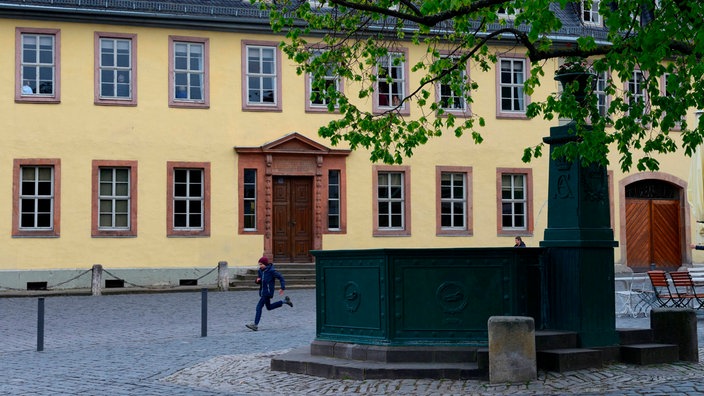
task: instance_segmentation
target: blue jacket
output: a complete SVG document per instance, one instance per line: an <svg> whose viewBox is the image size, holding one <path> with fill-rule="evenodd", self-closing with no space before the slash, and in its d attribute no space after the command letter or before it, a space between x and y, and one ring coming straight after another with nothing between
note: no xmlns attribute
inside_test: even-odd
<svg viewBox="0 0 704 396"><path fill-rule="evenodd" d="M261 280L260 286L259 295L263 297L268 297L270 298L274 296L275 288L275 280L278 279L282 290L285 290L285 281L282 275L275 269L273 264L269 264L271 265L266 266L264 270L258 269L258 276Z"/></svg>

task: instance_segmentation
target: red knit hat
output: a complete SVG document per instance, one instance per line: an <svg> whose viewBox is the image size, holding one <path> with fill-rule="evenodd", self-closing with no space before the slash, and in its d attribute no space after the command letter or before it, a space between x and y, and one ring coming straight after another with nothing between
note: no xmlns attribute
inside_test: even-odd
<svg viewBox="0 0 704 396"><path fill-rule="evenodd" d="M262 256L259 260L258 263L260 263L268 266L269 264L268 258L266 256Z"/></svg>

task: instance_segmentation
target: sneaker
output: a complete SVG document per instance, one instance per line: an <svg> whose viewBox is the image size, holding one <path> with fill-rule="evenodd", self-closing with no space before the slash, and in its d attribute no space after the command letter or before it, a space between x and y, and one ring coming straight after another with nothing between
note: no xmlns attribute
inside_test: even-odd
<svg viewBox="0 0 704 396"><path fill-rule="evenodd" d="M288 297L290 296L285 296L284 301L283 299L283 303L289 305L291 307L293 307L293 304L290 298Z"/></svg>
<svg viewBox="0 0 704 396"><path fill-rule="evenodd" d="M252 323L253 324L246 324L245 326L251 330L253 331L257 331L258 330L258 326L257 325Z"/></svg>

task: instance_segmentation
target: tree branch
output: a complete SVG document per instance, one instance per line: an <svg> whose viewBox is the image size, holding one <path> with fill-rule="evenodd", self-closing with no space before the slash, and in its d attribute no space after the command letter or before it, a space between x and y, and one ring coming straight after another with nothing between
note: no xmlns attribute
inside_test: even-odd
<svg viewBox="0 0 704 396"><path fill-rule="evenodd" d="M409 7L414 13L412 14L388 8L378 6L374 3L366 4L345 0L329 0L330 4L341 6L360 11L372 12L405 20L429 27L433 27L439 23L453 19L453 18L469 14L480 10L511 2L508 0L479 0L467 6L430 15L423 15L417 7L413 6ZM408 0L400 0L400 3L408 7L411 2Z"/></svg>

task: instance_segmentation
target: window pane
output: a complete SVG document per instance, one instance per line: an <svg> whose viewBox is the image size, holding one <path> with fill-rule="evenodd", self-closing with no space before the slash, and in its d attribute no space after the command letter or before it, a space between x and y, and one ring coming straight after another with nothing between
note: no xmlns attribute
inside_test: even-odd
<svg viewBox="0 0 704 396"><path fill-rule="evenodd" d="M129 185L125 183L120 183L115 185L115 195L118 196L128 196L129 194Z"/></svg>
<svg viewBox="0 0 704 396"><path fill-rule="evenodd" d="M128 201L126 200L116 200L115 203L115 211L119 213L127 213L128 211Z"/></svg>
<svg viewBox="0 0 704 396"><path fill-rule="evenodd" d="M101 183L99 187L99 195L104 196L108 196L112 195L112 184L102 183Z"/></svg>
<svg viewBox="0 0 704 396"><path fill-rule="evenodd" d="M112 201L108 200L100 200L99 203L99 211L102 213L111 212L112 210Z"/></svg>
<svg viewBox="0 0 704 396"><path fill-rule="evenodd" d="M202 218L200 214L196 214L192 213L189 217L189 221L190 221L189 227L195 228L199 228L202 226L201 219Z"/></svg>
<svg viewBox="0 0 704 396"><path fill-rule="evenodd" d="M128 216L123 214L120 214L115 216L115 227L118 228L127 228L129 224L128 221Z"/></svg>
<svg viewBox="0 0 704 396"><path fill-rule="evenodd" d="M328 228L333 229L338 229L340 228L339 217L329 217L328 220Z"/></svg>
<svg viewBox="0 0 704 396"><path fill-rule="evenodd" d="M174 217L174 227L181 228L183 228L187 226L186 219L187 221L187 216L184 214L175 214Z"/></svg>
<svg viewBox="0 0 704 396"><path fill-rule="evenodd" d="M125 182L129 181L129 170L127 169L116 169L115 172L115 180L119 182Z"/></svg>
<svg viewBox="0 0 704 396"><path fill-rule="evenodd" d="M196 199L197 200L190 200L189 203L189 212L192 213L201 213L201 201Z"/></svg>
<svg viewBox="0 0 704 396"><path fill-rule="evenodd" d="M23 213L34 212L35 208L35 200L33 199L21 199L20 204L20 211Z"/></svg>
<svg viewBox="0 0 704 396"><path fill-rule="evenodd" d="M244 179L245 183L253 183L255 182L256 172L255 170L250 169L246 169L244 172Z"/></svg>
<svg viewBox="0 0 704 396"><path fill-rule="evenodd" d="M186 201L182 200L177 200L175 201L174 202L174 212L177 213L186 213L186 210L187 206Z"/></svg>
<svg viewBox="0 0 704 396"><path fill-rule="evenodd" d="M43 196L47 196L52 194L52 186L51 182L41 182L37 183L37 190L38 188L37 194Z"/></svg>
<svg viewBox="0 0 704 396"><path fill-rule="evenodd" d="M35 184L32 180L27 182L23 182L21 185L21 194L24 195L35 195Z"/></svg>
<svg viewBox="0 0 704 396"><path fill-rule="evenodd" d="M99 218L99 226L102 227L111 227L112 225L112 215L110 214L101 214Z"/></svg>
<svg viewBox="0 0 704 396"><path fill-rule="evenodd" d="M335 199L339 198L339 188L340 187L331 185L328 189L328 193L329 199Z"/></svg>
<svg viewBox="0 0 704 396"><path fill-rule="evenodd" d="M180 183L174 185L174 196L177 197L186 197L187 195L187 185L185 184Z"/></svg>
<svg viewBox="0 0 704 396"><path fill-rule="evenodd" d="M32 214L24 214L24 212L21 216L20 223L20 227L28 227L26 228L34 227L34 215Z"/></svg>
<svg viewBox="0 0 704 396"><path fill-rule="evenodd" d="M328 208L329 214L340 214L339 201L333 200L334 201L330 201L329 204Z"/></svg>

